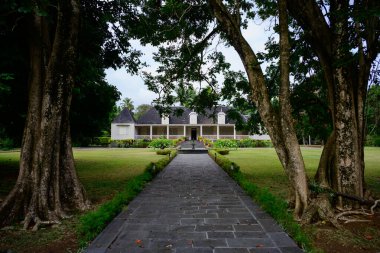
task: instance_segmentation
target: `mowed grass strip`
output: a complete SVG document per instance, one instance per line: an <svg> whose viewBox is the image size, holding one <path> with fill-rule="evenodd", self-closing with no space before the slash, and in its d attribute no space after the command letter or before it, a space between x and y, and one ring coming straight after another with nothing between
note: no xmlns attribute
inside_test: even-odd
<svg viewBox="0 0 380 253"><path fill-rule="evenodd" d="M288 195L289 183L275 151L273 148L246 148L248 149L231 150L227 158L236 163L241 167L241 172L256 185L262 188L267 188L272 193L282 198L286 198ZM365 179L368 186L374 194L375 196L380 197L380 148L374 147L365 147ZM305 163L307 175L310 179L314 178L322 151L322 148L303 148L301 149Z"/></svg>

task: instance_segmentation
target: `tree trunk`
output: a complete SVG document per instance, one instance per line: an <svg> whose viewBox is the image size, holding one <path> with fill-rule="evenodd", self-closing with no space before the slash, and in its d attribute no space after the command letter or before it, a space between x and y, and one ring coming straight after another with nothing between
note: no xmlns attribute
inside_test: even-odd
<svg viewBox="0 0 380 253"><path fill-rule="evenodd" d="M352 7L358 14L370 13L371 10L379 8L379 1L354 2L353 6L349 7L349 1L330 1L329 13L325 16L316 2L309 0L288 0L288 8L292 15L302 27L306 34L306 38L318 56L323 70L328 89L329 99L329 106L332 113L334 131L331 137L330 144L326 145L322 155L317 177L322 184L326 184L333 189L346 194L362 197L364 192L364 111L368 81L371 65L379 52L378 41L379 36L377 32L379 23L378 16L370 14L363 20L357 17L353 18L348 10ZM352 207L352 201L339 199L338 207ZM356 41L357 55L353 54L349 47L352 45L352 38ZM353 19L355 23L355 30L349 24ZM327 23L325 18L330 17ZM335 161L332 166L331 160Z"/></svg>
<svg viewBox="0 0 380 253"><path fill-rule="evenodd" d="M257 107L261 117L270 136L280 161L290 181L294 195L295 205L295 214L298 218L308 206L308 190L304 164L293 124L294 121L291 114L291 109L289 101L289 80L285 81L282 86L281 93L281 105L280 111L276 111L271 104L269 94L265 83L265 79L256 56L252 49L241 33L240 26L240 19L231 14L224 5L221 0L208 0L214 15L225 33L231 44L235 49L239 55L244 65L252 91L252 97ZM286 64L288 60L285 52L285 60L283 55L283 63ZM285 39L285 50L288 50ZM284 75L286 76L288 70L284 69L285 71ZM284 17L286 23L286 14Z"/></svg>
<svg viewBox="0 0 380 253"><path fill-rule="evenodd" d="M28 110L21 151L19 175L15 186L0 207L0 225L6 225L17 219L24 217L24 227L26 228L33 224L36 230L40 224L46 222L57 222L66 216L66 211L73 209L83 210L89 207L83 187L79 181L75 169L71 144L69 120L69 112L74 81L73 76L75 69L77 40L79 27L79 6L77 0L60 0L58 4L56 26L52 29L48 23L47 18L35 14L31 22L30 61L31 69L29 83L29 99Z"/></svg>

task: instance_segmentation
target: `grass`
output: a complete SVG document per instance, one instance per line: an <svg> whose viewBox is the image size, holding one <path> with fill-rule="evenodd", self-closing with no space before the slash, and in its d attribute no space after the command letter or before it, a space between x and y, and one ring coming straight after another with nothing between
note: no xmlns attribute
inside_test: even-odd
<svg viewBox="0 0 380 253"><path fill-rule="evenodd" d="M88 196L95 206L102 206L109 202L114 202L102 209L113 212L121 210L121 204L123 205L137 193L137 189L142 186L146 177L141 178L148 164L158 161L164 157L156 155L155 151L148 149L74 149L75 163L78 175L86 190ZM42 229L36 232L15 230L7 231L0 231L0 250L11 248L14 252L28 252L28 249L43 247L48 244L58 244L69 237L70 239L67 244L73 244L72 250L76 248L76 229L81 222L78 214L72 219L66 220L60 225L58 229ZM0 198L4 198L13 186L17 178L19 162L19 151L12 152L0 152ZM128 191L128 182L135 182L129 185L134 190L129 192L127 197L120 196L120 192ZM89 223L93 223L99 227L104 226L100 221L94 222L90 219L87 219ZM111 215L107 219L101 220L103 221L111 219ZM102 213L108 215L109 213L102 211ZM92 236L86 234L87 239ZM89 229L88 232L94 232Z"/></svg>
<svg viewBox="0 0 380 253"><path fill-rule="evenodd" d="M259 187L267 188L272 193L282 198L286 198L288 194L287 190L289 186L288 180L273 148L252 148L250 149L240 149L236 151L231 151L226 157L240 166L242 173ZM369 188L373 191L376 196L380 196L380 148L366 147L365 150L365 178ZM313 178L316 172L322 150L322 148L303 148L302 153L304 158L307 174L309 178Z"/></svg>

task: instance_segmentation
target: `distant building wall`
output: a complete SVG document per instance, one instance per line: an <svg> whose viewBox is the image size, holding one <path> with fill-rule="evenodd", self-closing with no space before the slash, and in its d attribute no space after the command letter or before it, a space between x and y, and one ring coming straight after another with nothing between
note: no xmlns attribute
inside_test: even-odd
<svg viewBox="0 0 380 253"><path fill-rule="evenodd" d="M115 124L111 124L111 139L114 140L133 139L135 138L135 125L133 124L113 123Z"/></svg>

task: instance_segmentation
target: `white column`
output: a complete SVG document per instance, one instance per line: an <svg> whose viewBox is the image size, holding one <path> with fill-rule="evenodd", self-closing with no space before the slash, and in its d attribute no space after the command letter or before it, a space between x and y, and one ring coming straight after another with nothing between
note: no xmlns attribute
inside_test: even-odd
<svg viewBox="0 0 380 253"><path fill-rule="evenodd" d="M200 127L200 136L203 136L203 129L201 124Z"/></svg>
<svg viewBox="0 0 380 253"><path fill-rule="evenodd" d="M167 125L167 139L169 139L169 125Z"/></svg>
<svg viewBox="0 0 380 253"><path fill-rule="evenodd" d="M219 125L217 125L217 139L219 139Z"/></svg>
<svg viewBox="0 0 380 253"><path fill-rule="evenodd" d="M234 124L233 128L234 134L234 138L236 141L236 129Z"/></svg>
<svg viewBox="0 0 380 253"><path fill-rule="evenodd" d="M184 137L186 137L186 125L184 125Z"/></svg>
<svg viewBox="0 0 380 253"><path fill-rule="evenodd" d="M150 138L152 141L152 131L153 133L152 129L152 125L150 125Z"/></svg>

